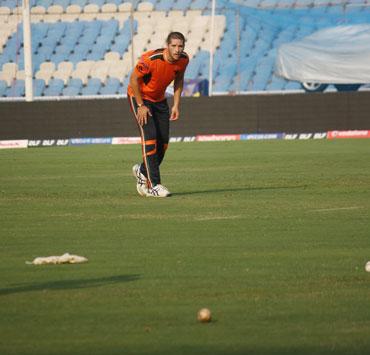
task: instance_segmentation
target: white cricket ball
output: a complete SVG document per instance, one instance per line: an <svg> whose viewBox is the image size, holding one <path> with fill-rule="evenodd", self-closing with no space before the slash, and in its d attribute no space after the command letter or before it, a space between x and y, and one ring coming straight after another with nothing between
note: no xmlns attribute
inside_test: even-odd
<svg viewBox="0 0 370 355"><path fill-rule="evenodd" d="M199 322L206 323L210 322L212 317L211 316L211 312L210 310L206 308L203 308L198 311L197 318Z"/></svg>
<svg viewBox="0 0 370 355"><path fill-rule="evenodd" d="M368 261L365 266L365 270L368 272L370 272L370 261Z"/></svg>

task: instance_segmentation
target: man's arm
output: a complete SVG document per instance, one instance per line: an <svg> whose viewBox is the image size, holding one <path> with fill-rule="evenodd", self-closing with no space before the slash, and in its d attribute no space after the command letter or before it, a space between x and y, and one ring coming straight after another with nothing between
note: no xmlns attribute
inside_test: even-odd
<svg viewBox="0 0 370 355"><path fill-rule="evenodd" d="M180 72L176 77L174 81L174 103L171 112L170 120L177 120L179 117L179 110L181 95L183 89L184 81L184 72Z"/></svg>
<svg viewBox="0 0 370 355"><path fill-rule="evenodd" d="M150 111L148 107L144 105L140 89L138 79L139 81L139 77L137 74L135 70L133 70L131 75L130 78L130 85L133 91L136 102L139 106L137 112L137 120L140 126L144 126L147 122L148 115L151 116L151 115Z"/></svg>

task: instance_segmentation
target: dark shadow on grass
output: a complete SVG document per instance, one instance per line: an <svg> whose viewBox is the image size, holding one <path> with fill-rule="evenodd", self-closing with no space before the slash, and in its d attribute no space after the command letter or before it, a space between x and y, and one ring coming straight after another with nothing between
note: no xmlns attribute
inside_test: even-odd
<svg viewBox="0 0 370 355"><path fill-rule="evenodd" d="M272 190L299 189L303 189L308 187L308 185L298 185L294 186L278 186L256 187L250 187L230 188L218 189L202 190L186 192L175 193L171 194L174 196L189 195L200 194L221 193L235 192L248 191L257 191Z"/></svg>
<svg viewBox="0 0 370 355"><path fill-rule="evenodd" d="M90 279L83 279L67 280L53 281L38 283L29 283L17 285L14 287L4 288L0 289L0 296L8 295L12 294L38 291L51 290L57 290L78 289L98 287L119 283L135 281L139 279L141 275L137 275L120 275Z"/></svg>

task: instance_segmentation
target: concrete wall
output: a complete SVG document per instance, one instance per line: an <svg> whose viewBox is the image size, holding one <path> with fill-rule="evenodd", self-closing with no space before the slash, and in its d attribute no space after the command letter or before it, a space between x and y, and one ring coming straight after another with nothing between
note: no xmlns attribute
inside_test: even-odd
<svg viewBox="0 0 370 355"><path fill-rule="evenodd" d="M318 132L332 130L370 129L370 92L342 92L307 94L289 94L207 97L182 99L181 114L180 120L171 124L171 136L186 136L200 134L272 133L278 132L293 133ZM62 138L138 136L138 131L126 99L101 99L97 100L41 101L31 103L21 102L0 102L0 139L37 139Z"/></svg>

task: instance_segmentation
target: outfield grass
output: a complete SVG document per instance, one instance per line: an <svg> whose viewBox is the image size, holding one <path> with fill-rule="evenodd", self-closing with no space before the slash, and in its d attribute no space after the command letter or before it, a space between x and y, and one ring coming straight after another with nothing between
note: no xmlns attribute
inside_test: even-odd
<svg viewBox="0 0 370 355"><path fill-rule="evenodd" d="M339 140L335 141L281 141L172 144L162 169L163 183L175 194L169 199L143 198L137 195L130 167L140 158L139 146L94 146L0 151L0 283L0 354L60 355L65 354L156 354L370 354L370 274L364 271L365 262L370 259L370 140ZM87 256L90 262L79 265L33 266L24 263L38 256L60 255L66 252ZM196 322L196 311L203 306L212 309L214 320L207 325Z"/></svg>

